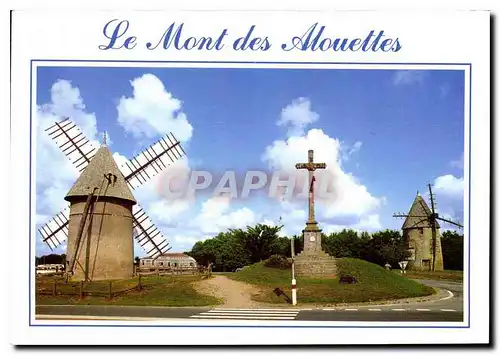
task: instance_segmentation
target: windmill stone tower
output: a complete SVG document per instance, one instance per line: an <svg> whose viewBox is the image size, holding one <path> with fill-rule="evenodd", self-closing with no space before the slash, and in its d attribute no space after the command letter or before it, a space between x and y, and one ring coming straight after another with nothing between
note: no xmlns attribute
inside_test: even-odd
<svg viewBox="0 0 500 355"><path fill-rule="evenodd" d="M434 266L434 271L444 271L441 243L441 236L439 230L440 226L437 221L434 221L436 230L435 245L435 252L433 252L434 247L432 221L432 212L421 195L418 192L402 227L403 232L403 236L407 242L412 255L413 262L411 268L418 270L430 271Z"/></svg>
<svg viewBox="0 0 500 355"><path fill-rule="evenodd" d="M103 143L85 169L67 194L65 198L70 204L67 252L67 261L70 265L68 270L73 270L72 280L93 280L126 278L133 276L133 216L132 209L136 202L123 175L116 164L108 147Z"/></svg>

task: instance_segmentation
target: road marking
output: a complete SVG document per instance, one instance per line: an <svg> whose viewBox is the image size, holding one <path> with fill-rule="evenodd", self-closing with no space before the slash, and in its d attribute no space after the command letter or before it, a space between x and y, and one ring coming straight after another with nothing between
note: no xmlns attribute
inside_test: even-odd
<svg viewBox="0 0 500 355"><path fill-rule="evenodd" d="M358 309L345 309L345 311L358 311Z"/></svg>
<svg viewBox="0 0 500 355"><path fill-rule="evenodd" d="M324 311L335 311L335 308L323 308Z"/></svg>
<svg viewBox="0 0 500 355"><path fill-rule="evenodd" d="M263 320L293 320L299 314L300 310L272 309L235 309L217 308L211 310L190 316L190 318L213 319L230 319Z"/></svg>
<svg viewBox="0 0 500 355"><path fill-rule="evenodd" d="M454 297L454 295L451 291L447 290L445 291L447 291L449 295L443 298L439 299L439 301L447 300L453 297Z"/></svg>
<svg viewBox="0 0 500 355"><path fill-rule="evenodd" d="M200 313L201 314L244 314L265 315L271 315L269 314L276 315L296 315L299 313L298 311L294 312L284 312L272 311L264 312L256 311L258 312L244 311L221 311L211 310L211 311Z"/></svg>
<svg viewBox="0 0 500 355"><path fill-rule="evenodd" d="M297 313L301 310L282 310L284 309L278 310L263 310L259 309L251 310L241 310L223 309L212 309L207 312L236 312L241 313L239 312L258 313L285 313Z"/></svg>
<svg viewBox="0 0 500 355"><path fill-rule="evenodd" d="M215 308L210 308L211 310L224 311L292 311L297 312L301 310L302 309L294 308L288 308L284 307L280 308L235 308L217 307Z"/></svg>
<svg viewBox="0 0 500 355"><path fill-rule="evenodd" d="M370 311L381 311L381 309L367 309Z"/></svg>
<svg viewBox="0 0 500 355"><path fill-rule="evenodd" d="M421 309L417 308L416 311L430 311L430 309Z"/></svg>
<svg viewBox="0 0 500 355"><path fill-rule="evenodd" d="M406 309L392 309L392 311L406 311Z"/></svg>
<svg viewBox="0 0 500 355"><path fill-rule="evenodd" d="M226 315L222 316L214 315L194 315L190 317L192 318L209 319L232 319L253 320L293 320L296 318L294 317L282 317L262 316L252 316L244 315L246 316L234 315Z"/></svg>
<svg viewBox="0 0 500 355"><path fill-rule="evenodd" d="M446 312L456 312L456 310L452 309L441 309L441 311Z"/></svg>
<svg viewBox="0 0 500 355"><path fill-rule="evenodd" d="M297 309L277 308L231 308L217 307L219 308L214 308L211 310L215 310L234 311L295 311L297 312L301 310Z"/></svg>

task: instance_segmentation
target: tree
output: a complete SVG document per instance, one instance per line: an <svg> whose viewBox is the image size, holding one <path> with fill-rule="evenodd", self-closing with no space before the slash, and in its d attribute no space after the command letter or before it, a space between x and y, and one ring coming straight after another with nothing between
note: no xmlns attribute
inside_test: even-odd
<svg viewBox="0 0 500 355"><path fill-rule="evenodd" d="M186 253L194 258L198 264L208 266L211 262L214 271L233 271L238 268L250 264L249 254L245 247L246 237L245 232L240 229L235 229L223 233L219 233L216 237L199 242L194 245L191 251Z"/></svg>
<svg viewBox="0 0 500 355"><path fill-rule="evenodd" d="M198 242L193 247L191 251L186 253L191 256L201 265L207 265L212 262L213 270L227 271L231 271L249 264L267 259L274 254L282 255L288 257L291 249L289 238L277 236L281 227L259 224L253 227L248 226L246 230L240 229L231 229L226 232L220 233L213 238Z"/></svg>
<svg viewBox="0 0 500 355"><path fill-rule="evenodd" d="M60 254L51 254L47 255L43 255L40 257L36 257L35 262L39 264L36 265L45 264L65 264L66 259L66 255L64 254L58 255Z"/></svg>
<svg viewBox="0 0 500 355"><path fill-rule="evenodd" d="M332 233L328 236L324 235L323 238L323 247L327 253L337 258L346 257L360 258L359 251L363 240L358 237L358 233L355 231L350 229L348 230L345 229L340 232L336 233Z"/></svg>
<svg viewBox="0 0 500 355"><path fill-rule="evenodd" d="M441 243L443 258L444 269L451 270L463 270L464 257L463 250L463 235L458 234L456 231L446 231L442 233Z"/></svg>
<svg viewBox="0 0 500 355"><path fill-rule="evenodd" d="M216 258L214 244L215 244L212 239L208 239L208 240L197 242L193 247L191 251L186 254L192 257L196 260L198 264L206 266L210 263L214 263Z"/></svg>
<svg viewBox="0 0 500 355"><path fill-rule="evenodd" d="M250 255L250 262L253 263L268 259L273 253L273 247L276 247L276 241L278 238L278 234L282 227L283 226L269 226L261 224L258 224L254 227L247 227L246 233L246 239L245 246Z"/></svg>
<svg viewBox="0 0 500 355"><path fill-rule="evenodd" d="M397 268L399 261L407 259L410 255L405 242L399 231L393 230L386 230L373 233L370 239L364 242L360 249L360 258L370 262L378 264L382 266L388 262L393 268Z"/></svg>
<svg viewBox="0 0 500 355"><path fill-rule="evenodd" d="M285 257L290 257L291 255L291 239L287 237L278 237L272 246L272 254L275 255L279 255Z"/></svg>

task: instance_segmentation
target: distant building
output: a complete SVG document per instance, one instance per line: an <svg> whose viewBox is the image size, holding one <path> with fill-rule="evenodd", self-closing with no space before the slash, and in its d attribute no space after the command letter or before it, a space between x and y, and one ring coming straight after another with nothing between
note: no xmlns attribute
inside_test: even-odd
<svg viewBox="0 0 500 355"><path fill-rule="evenodd" d="M42 264L37 266L36 265L35 271L36 269L36 274L42 274L49 275L63 273L66 267L62 264Z"/></svg>
<svg viewBox="0 0 500 355"><path fill-rule="evenodd" d="M434 247L432 232L432 227L429 218L432 213L430 209L421 195L417 193L417 195L410 209L410 211L402 227L403 231L403 236L408 244L411 255L409 259L411 262L411 269L430 271L434 263L434 271L443 271L443 258L441 246L441 235L439 230L440 226L436 220L436 238ZM433 255L435 255L436 259L433 263ZM433 250L435 247L435 253Z"/></svg>
<svg viewBox="0 0 500 355"><path fill-rule="evenodd" d="M198 267L195 259L185 254L181 253L166 253L154 260L149 257L140 258L139 263L139 267L142 268L191 268Z"/></svg>

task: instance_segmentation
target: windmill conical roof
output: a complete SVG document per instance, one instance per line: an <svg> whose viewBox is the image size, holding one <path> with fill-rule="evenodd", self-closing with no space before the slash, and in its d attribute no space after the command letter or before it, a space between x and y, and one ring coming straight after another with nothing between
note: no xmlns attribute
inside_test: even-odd
<svg viewBox="0 0 500 355"><path fill-rule="evenodd" d="M431 225L429 217L432 215L432 212L423 198L418 193L411 207L407 217L403 225L402 229L421 228L431 228ZM436 227L439 228L440 226L436 220Z"/></svg>
<svg viewBox="0 0 500 355"><path fill-rule="evenodd" d="M117 198L132 201L135 205L136 201L123 175L119 169L109 149L106 145L102 145L90 161L85 169L67 194L65 200L70 201L72 197L83 196L87 196L94 188L98 188L95 193L101 198L105 196ZM110 181L106 176L111 173ZM116 175L116 180L112 177Z"/></svg>

